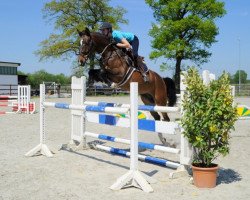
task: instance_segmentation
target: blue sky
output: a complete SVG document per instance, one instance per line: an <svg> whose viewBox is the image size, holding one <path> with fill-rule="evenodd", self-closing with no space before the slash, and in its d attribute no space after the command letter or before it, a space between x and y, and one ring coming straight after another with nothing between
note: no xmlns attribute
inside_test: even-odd
<svg viewBox="0 0 250 200"><path fill-rule="evenodd" d="M70 76L71 71L72 61L77 58L72 56L72 60L62 61L58 60L52 61L51 60L40 62L38 57L33 54L39 47L39 43L50 35L53 31L53 24L47 24L43 18L41 10L46 2L50 0L27 0L23 1L17 0L1 0L0 3L0 61L20 62L22 65L18 70L31 73L43 69L51 73L63 73ZM250 80L250 1L242 0L224 0L227 13L224 17L216 21L220 33L217 37L218 42L211 47L212 56L207 64L202 65L202 69L207 69L218 76L224 70L234 74L239 68L246 71ZM163 76L172 76L173 71L160 72L159 65L162 60L156 62L150 60L148 56L151 50L150 40L153 39L148 36L149 29L151 28L151 24L154 20L152 10L145 4L144 0L111 0L111 5L115 6L119 5L127 9L127 14L124 16L129 20L129 24L121 26L122 30L135 33L140 38L140 47L139 54L145 56L146 61L150 69L157 71Z"/></svg>

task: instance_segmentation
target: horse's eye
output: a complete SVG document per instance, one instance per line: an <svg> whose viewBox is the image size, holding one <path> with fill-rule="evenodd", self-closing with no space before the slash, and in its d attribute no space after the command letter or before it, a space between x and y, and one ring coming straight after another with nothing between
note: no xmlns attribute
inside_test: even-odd
<svg viewBox="0 0 250 200"><path fill-rule="evenodd" d="M80 45L84 44L83 43L83 39L80 40Z"/></svg>

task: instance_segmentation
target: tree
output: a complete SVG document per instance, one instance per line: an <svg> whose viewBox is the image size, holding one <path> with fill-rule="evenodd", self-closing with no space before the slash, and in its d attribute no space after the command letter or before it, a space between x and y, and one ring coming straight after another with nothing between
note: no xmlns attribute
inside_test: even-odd
<svg viewBox="0 0 250 200"><path fill-rule="evenodd" d="M98 30L98 22L107 21L113 24L115 28L119 28L118 23L127 23L127 20L123 19L123 16L126 12L124 8L118 7L114 8L108 5L110 0L53 0L50 2L45 4L43 11L44 16L49 22L54 23L54 28L57 32L50 34L49 38L45 40L40 43L40 49L36 53L40 58L42 60L51 58L54 59L63 59L61 60L69 59L76 56L74 55L78 53L79 43L77 29L82 30L87 26L93 31ZM94 57L90 58L91 67L93 68L94 64Z"/></svg>
<svg viewBox="0 0 250 200"><path fill-rule="evenodd" d="M151 60L161 57L169 59L175 60L175 83L179 89L180 79L181 64L183 60L188 60L192 61L198 65L207 62L211 54L207 49L216 41L215 36L219 33L214 21L217 17L222 17L226 12L224 9L224 3L216 0L145 0L148 5L153 9L155 18L157 22L152 24L152 27L149 33L153 38L152 43L153 50L150 55Z"/></svg>
<svg viewBox="0 0 250 200"><path fill-rule="evenodd" d="M17 75L27 75L23 72L18 70L17 73Z"/></svg>
<svg viewBox="0 0 250 200"><path fill-rule="evenodd" d="M27 75L28 79L28 84L31 85L31 88L39 88L39 85L43 82L54 82L58 83L62 85L67 85L71 83L71 78L61 73L62 74L55 74L57 75L51 74L49 73L44 70L40 70L33 73L30 73L26 74L20 71L19 70L18 74Z"/></svg>
<svg viewBox="0 0 250 200"><path fill-rule="evenodd" d="M233 80L234 85L235 84L239 84L239 76L240 78L240 83L243 84L247 83L247 73L243 70L237 70L237 72L232 76Z"/></svg>

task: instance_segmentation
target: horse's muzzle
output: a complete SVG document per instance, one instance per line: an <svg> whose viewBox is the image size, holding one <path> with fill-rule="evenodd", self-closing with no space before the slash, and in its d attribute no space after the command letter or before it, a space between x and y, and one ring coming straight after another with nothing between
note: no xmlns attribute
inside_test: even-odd
<svg viewBox="0 0 250 200"><path fill-rule="evenodd" d="M84 66L86 63L86 59L85 61L81 61L79 60L78 62L79 66Z"/></svg>
<svg viewBox="0 0 250 200"><path fill-rule="evenodd" d="M89 57L85 56L79 55L78 60L79 67L80 66L84 66L88 58Z"/></svg>

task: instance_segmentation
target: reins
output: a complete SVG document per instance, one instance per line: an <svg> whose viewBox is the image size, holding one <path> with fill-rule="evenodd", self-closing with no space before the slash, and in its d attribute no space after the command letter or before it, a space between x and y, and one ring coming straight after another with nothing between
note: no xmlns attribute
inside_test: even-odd
<svg viewBox="0 0 250 200"><path fill-rule="evenodd" d="M107 49L108 47L112 45L112 43L109 43L103 50L100 54L101 58L103 54Z"/></svg>
<svg viewBox="0 0 250 200"><path fill-rule="evenodd" d="M115 46L114 47L114 51L110 50L111 53L105 59L104 55L107 50L113 44L112 42L105 46L101 53L99 54L101 58L99 58L99 59L95 57L100 63L101 67L103 67L107 72L108 66L106 63L107 63L109 59L113 57L113 51L117 55L120 60L122 64L121 66L124 70L125 73L121 74L121 76L120 76L122 79L117 85L121 86L125 84L131 76L132 74L135 70L135 68L132 68L132 70L128 65L127 70L125 65L124 67L124 61L129 65L128 61L126 59L122 60L123 56L122 57L121 53L125 55L126 55L122 50ZM86 62L89 58L90 53L91 54L94 47L98 45L91 37L91 44L90 44L88 53L83 56L85 56L85 60ZM112 73L109 69L108 73L110 73L115 76L118 76L118 74L112 74ZM82 44L81 47L79 48L82 48Z"/></svg>

